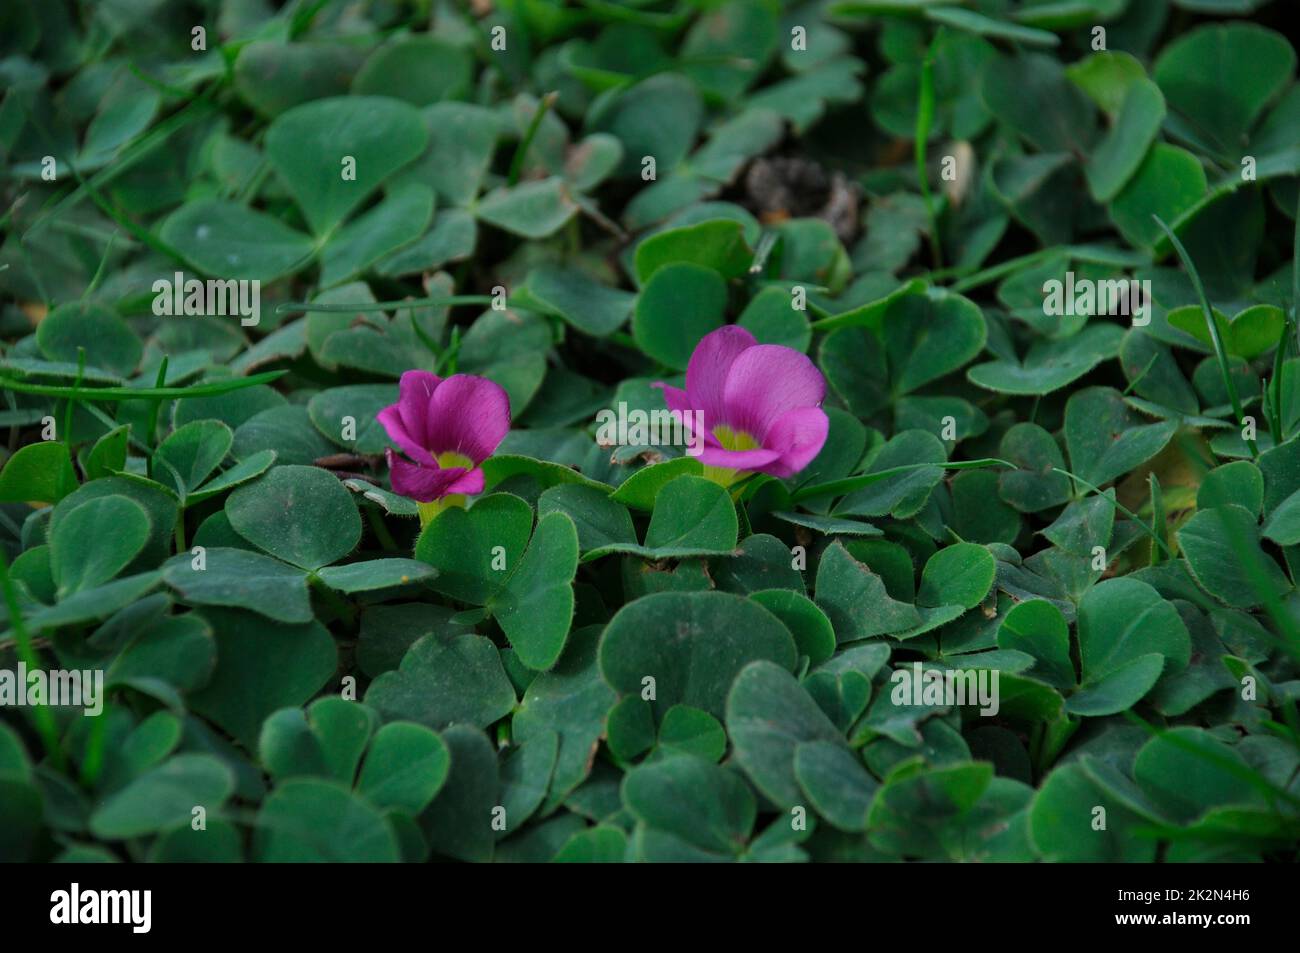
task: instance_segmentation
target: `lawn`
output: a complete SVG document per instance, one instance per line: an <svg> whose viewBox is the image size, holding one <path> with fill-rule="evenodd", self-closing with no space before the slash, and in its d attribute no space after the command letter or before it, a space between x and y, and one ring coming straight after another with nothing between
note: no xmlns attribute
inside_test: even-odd
<svg viewBox="0 0 1300 953"><path fill-rule="evenodd" d="M0 39L0 861L1065 861L1295 861L1300 840L1300 232L1300 90L1289 3L1264 0L475 0L468 2L4 0Z"/></svg>

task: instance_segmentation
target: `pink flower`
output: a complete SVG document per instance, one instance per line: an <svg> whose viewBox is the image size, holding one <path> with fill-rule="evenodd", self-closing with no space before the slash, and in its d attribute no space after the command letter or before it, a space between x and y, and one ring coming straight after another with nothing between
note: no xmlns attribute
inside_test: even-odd
<svg viewBox="0 0 1300 953"><path fill-rule="evenodd" d="M484 488L484 473L478 466L491 455L510 429L511 420L508 394L494 382L478 376L458 374L443 379L428 371L410 370L401 375L398 402L381 410L376 416L394 443L398 444L412 463L388 449L387 455L394 492L426 504L449 497L481 493Z"/></svg>
<svg viewBox="0 0 1300 953"><path fill-rule="evenodd" d="M703 447L699 457L710 477L726 485L735 481L744 472L761 472L785 479L805 468L819 453L827 437L829 421L821 406L827 388L822 374L805 354L784 346L757 343L752 333L734 324L717 329L701 339L688 362L685 391L659 382L653 385L662 389L668 408L688 426L701 420Z"/></svg>

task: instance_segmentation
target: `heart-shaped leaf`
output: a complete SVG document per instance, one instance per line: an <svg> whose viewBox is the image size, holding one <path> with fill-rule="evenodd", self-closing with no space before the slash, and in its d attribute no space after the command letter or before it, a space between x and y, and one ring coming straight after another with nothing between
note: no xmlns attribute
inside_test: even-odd
<svg viewBox="0 0 1300 953"><path fill-rule="evenodd" d="M277 786L263 803L257 817L254 853L259 861L271 863L352 862L374 863L395 862L399 859L398 842L392 830L375 808L337 782L311 778L296 778Z"/></svg>
<svg viewBox="0 0 1300 953"><path fill-rule="evenodd" d="M723 324L727 296L725 280L715 270L689 262L675 262L659 268L647 282L637 302L633 323L633 333L638 345L645 353L673 369L684 370L695 347L703 337Z"/></svg>
<svg viewBox="0 0 1300 953"><path fill-rule="evenodd" d="M77 479L66 444L49 441L43 441L22 447L8 459L0 473L0 503L31 502L56 503L77 488Z"/></svg>
<svg viewBox="0 0 1300 953"><path fill-rule="evenodd" d="M455 633L446 636L435 634L422 637L411 646L397 670L383 673L371 683L364 700L387 720L408 720L439 730L457 722L485 727L510 712L516 703L515 693L502 668L499 652L489 640L477 635Z"/></svg>
<svg viewBox="0 0 1300 953"><path fill-rule="evenodd" d="M794 667L795 647L790 634L777 618L753 602L731 594L712 592L660 593L644 597L622 608L611 620L600 642L600 670L607 683L621 694L639 694L651 701L656 712L664 712L676 704L686 704L720 717L733 676L749 661L766 659L788 670ZM644 694L653 688L652 698Z"/></svg>
<svg viewBox="0 0 1300 953"><path fill-rule="evenodd" d="M532 510L525 501L510 494L496 493L481 497L468 511L453 507L438 515L420 535L415 548L415 557L439 570L433 585L439 592L475 605L486 605L502 588L519 563L532 530Z"/></svg>
<svg viewBox="0 0 1300 953"><path fill-rule="evenodd" d="M606 719L618 696L601 676L597 663L597 648L602 629L597 625L573 632L559 662L551 669L536 676L529 684L511 722L513 737L523 743L550 733L559 734L559 747L549 792L541 810L550 811L584 781L593 768L591 753L605 732Z"/></svg>
<svg viewBox="0 0 1300 953"><path fill-rule="evenodd" d="M841 644L875 636L905 631L919 624L921 618L915 607L890 597L880 576L851 556L838 540L824 552L819 563L815 590L817 605L824 611L834 627L837 638Z"/></svg>
<svg viewBox="0 0 1300 953"><path fill-rule="evenodd" d="M520 661L534 670L548 670L560 657L573 618L574 598L572 585L578 562L578 535L572 519L566 514L555 512L541 517L525 552L501 591L493 596L488 606L510 641Z"/></svg>
<svg viewBox="0 0 1300 953"><path fill-rule="evenodd" d="M795 748L794 773L801 789L807 796L817 813L838 829L859 833L866 829L868 813L879 785L863 766L860 760L842 744L825 740L799 742Z"/></svg>
<svg viewBox="0 0 1300 953"><path fill-rule="evenodd" d="M1114 198L1137 170L1160 129L1165 113L1164 97L1156 83L1143 79L1134 82L1129 86L1113 126L1089 158L1086 170L1091 195L1099 202L1105 203Z"/></svg>
<svg viewBox="0 0 1300 953"><path fill-rule="evenodd" d="M218 664L205 688L190 698L192 708L249 746L255 745L263 721L273 710L300 705L317 693L338 670L338 650L328 631L316 621L294 626L240 610L209 607L200 612L213 631L217 643Z"/></svg>
<svg viewBox="0 0 1300 953"><path fill-rule="evenodd" d="M375 734L366 753L356 785L357 792L380 810L397 809L416 817L431 802L446 781L450 765L449 750L438 734L419 725L397 722L383 725Z"/></svg>
<svg viewBox="0 0 1300 953"><path fill-rule="evenodd" d="M963 366L983 349L987 334L984 318L978 307L960 295L936 292L929 295L910 295L897 299L885 314L883 324L885 343L889 361L891 385L897 395L908 393Z"/></svg>
<svg viewBox="0 0 1300 953"><path fill-rule="evenodd" d="M337 697L327 697L318 700L306 709L288 708L272 714L263 724L258 747L261 762L274 777L283 778L310 775L331 778L351 785L361 757L379 721L374 712L366 706Z"/></svg>
<svg viewBox="0 0 1300 953"><path fill-rule="evenodd" d="M1250 511L1234 503L1198 511L1178 532L1179 545L1195 578L1207 592L1230 605L1246 607L1261 605L1292 588L1274 560L1260 548L1259 529Z"/></svg>
<svg viewBox="0 0 1300 953"><path fill-rule="evenodd" d="M192 267L201 273L221 279L273 281L306 266L315 251L310 238L273 217L230 201L215 199L201 199L182 206L166 220L161 231L161 238L176 249Z"/></svg>
<svg viewBox="0 0 1300 953"><path fill-rule="evenodd" d="M244 538L273 556L308 570L318 569L347 555L360 542L361 522L351 495L331 473L313 467L299 466L276 466L255 483L240 488L232 493L226 504L226 513L233 528Z"/></svg>
<svg viewBox="0 0 1300 953"><path fill-rule="evenodd" d="M1238 148L1242 138L1270 101L1290 79L1296 68L1296 54L1285 38L1278 33L1253 24L1235 23L1223 25L1208 25L1188 33L1166 47L1155 63L1154 76L1172 107L1192 119L1198 132L1228 150Z"/></svg>
<svg viewBox="0 0 1300 953"><path fill-rule="evenodd" d="M163 473L173 478L178 495L184 498L200 487L203 483L224 460L233 445L234 434L226 424L215 420L198 420L179 427L160 444L155 452L154 461Z"/></svg>
<svg viewBox="0 0 1300 953"><path fill-rule="evenodd" d="M644 288L660 269L676 264L691 264L713 271L724 279L740 277L749 267L752 255L745 240L743 227L740 222L718 219L661 231L643 241L636 247L635 270L638 283Z"/></svg>
<svg viewBox="0 0 1300 953"><path fill-rule="evenodd" d="M196 805L214 813L219 810L234 791L235 781L229 768L218 758L204 754L180 754L135 780L108 799L91 815L90 826L95 835L107 839L124 839L137 837L189 821Z"/></svg>
<svg viewBox="0 0 1300 953"><path fill-rule="evenodd" d="M1036 662L1028 673L1059 689L1072 688L1076 682L1074 666L1070 656L1069 628L1064 617L1055 605L1043 599L1031 599L1016 605L1004 617L997 631L997 645L999 649L1021 651L1033 657Z"/></svg>
<svg viewBox="0 0 1300 953"><path fill-rule="evenodd" d="M561 484L545 490L538 499L539 518L553 512L565 512L575 523L581 550L585 552L602 548L636 544L634 525L628 510L610 498L608 491L580 484Z"/></svg>
<svg viewBox="0 0 1300 953"><path fill-rule="evenodd" d="M52 361L78 362L78 350L84 350L86 363L117 374L129 375L137 368L143 351L143 345L130 326L111 310L92 304L69 303L52 310L37 326L36 342L44 356Z"/></svg>
<svg viewBox="0 0 1300 953"><path fill-rule="evenodd" d="M561 179L553 177L542 181L525 183L512 187L496 189L483 197L474 210L480 220L521 237L535 239L547 237L562 228L579 211L579 205L570 194L568 185Z"/></svg>
<svg viewBox="0 0 1300 953"><path fill-rule="evenodd" d="M743 781L732 772L686 754L639 767L627 773L622 785L622 796L633 816L654 829L680 838L699 850L725 855L739 855L752 830L757 811L753 795Z"/></svg>
<svg viewBox="0 0 1300 953"><path fill-rule="evenodd" d="M1195 820L1211 808L1229 804L1248 805L1261 802L1261 793L1249 782L1246 762L1240 753L1203 730L1192 726L1177 726L1150 740L1138 753L1133 765L1134 780L1159 808L1180 823L1185 824Z"/></svg>
<svg viewBox="0 0 1300 953"><path fill-rule="evenodd" d="M627 292L600 283L586 273L574 268L544 266L529 273L525 286L527 294L546 309L558 314L577 329L595 336L605 337L619 328L631 314L635 296Z"/></svg>
<svg viewBox="0 0 1300 953"><path fill-rule="evenodd" d="M298 202L313 233L320 239L328 235L394 172L421 154L429 135L415 107L387 97L351 96L317 100L293 107L275 118L264 137L267 156L283 183Z"/></svg>
<svg viewBox="0 0 1300 953"><path fill-rule="evenodd" d="M498 763L491 745L481 731L466 725L453 725L441 734L450 754L451 771L430 807L422 816L421 825L424 836L435 853L469 862L490 860L494 849L493 810L499 803L500 784ZM507 826L510 822L508 814L505 819Z"/></svg>
<svg viewBox="0 0 1300 953"><path fill-rule="evenodd" d="M89 500L70 510L51 534L51 551L50 568L59 599L101 585L116 577L144 549L150 534L149 515L138 503L124 496L111 495Z"/></svg>
<svg viewBox="0 0 1300 953"><path fill-rule="evenodd" d="M1120 578L1103 581L1089 590L1079 604L1078 637L1082 677L1081 695L1071 699L1071 708L1086 714L1110 714L1130 707L1152 687L1162 668L1174 672L1187 666L1191 652L1190 636L1176 609L1149 585L1134 579ZM1164 658L1160 668L1156 667L1151 655Z"/></svg>
<svg viewBox="0 0 1300 953"><path fill-rule="evenodd" d="M215 547L206 549L201 558L182 552L163 567L163 579L186 601L194 605L224 606L247 609L271 619L288 623L307 623L313 619L307 581L307 574L302 570L254 552L236 548Z"/></svg>
<svg viewBox="0 0 1300 953"><path fill-rule="evenodd" d="M754 661L745 666L737 676L727 697L725 720L739 763L758 788L779 806L788 810L800 804L802 793L796 775L796 751L803 743L822 741L843 745L840 733L788 671L768 661Z"/></svg>
<svg viewBox="0 0 1300 953"><path fill-rule="evenodd" d="M970 609L980 604L988 594L993 584L996 573L996 560L986 547L971 543L958 543L940 550L928 560L923 571L917 598L919 604L931 607L954 604Z"/></svg>
<svg viewBox="0 0 1300 953"><path fill-rule="evenodd" d="M362 272L396 250L413 242L422 235L432 219L435 193L425 185L412 183L394 189L384 200L337 231L321 250L321 285L327 287L339 284Z"/></svg>
<svg viewBox="0 0 1300 953"><path fill-rule="evenodd" d="M1140 417L1130 409L1118 392L1105 387L1093 387L1074 392L1066 404L1065 417L1065 438L1075 475L1099 487L1154 457L1169 441L1178 427L1175 421L1143 424Z"/></svg>

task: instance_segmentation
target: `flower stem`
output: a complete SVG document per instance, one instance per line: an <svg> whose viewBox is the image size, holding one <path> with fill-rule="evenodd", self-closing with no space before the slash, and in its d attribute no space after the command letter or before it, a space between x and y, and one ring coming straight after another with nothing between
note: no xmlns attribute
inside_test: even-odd
<svg viewBox="0 0 1300 953"><path fill-rule="evenodd" d="M375 302L338 303L289 302L277 306L276 313L322 312L342 313L391 311L433 306L478 305L492 305L495 299L489 295L442 295L425 298L413 298ZM511 308L517 306L507 299L504 306Z"/></svg>
<svg viewBox="0 0 1300 953"><path fill-rule="evenodd" d="M71 459L75 462L76 458L72 435L72 428L73 416L76 405L76 398L70 395L66 401L63 425L63 437ZM77 350L77 371L73 387L74 391L80 387L84 374L86 354L84 347L79 346Z"/></svg>
<svg viewBox="0 0 1300 953"><path fill-rule="evenodd" d="M558 91L552 91L543 96L540 102L535 109L529 125L517 148L512 160L508 176L508 185L513 186L517 184L528 152L544 118L545 114L549 111L558 97Z"/></svg>
<svg viewBox="0 0 1300 953"><path fill-rule="evenodd" d="M432 520L447 509L456 508L465 508L466 498L463 494L454 494L429 502L417 502L417 507L422 529L426 528Z"/></svg>
<svg viewBox="0 0 1300 953"><path fill-rule="evenodd" d="M399 548L394 538L382 518L375 509L368 508L369 519L374 535L387 552L398 552Z"/></svg>
<svg viewBox="0 0 1300 953"><path fill-rule="evenodd" d="M352 606L343 599L315 573L311 573L308 578L310 584L334 613L336 618L346 620L350 625L355 617L355 612Z"/></svg>
<svg viewBox="0 0 1300 953"><path fill-rule="evenodd" d="M146 442L152 446L156 440L158 420L164 399L160 398L154 401L150 411L148 430L145 436ZM168 368L168 355L163 355L156 378L155 389L164 388L166 383L166 375ZM152 454L147 461L152 474Z"/></svg>
<svg viewBox="0 0 1300 953"><path fill-rule="evenodd" d="M1183 245L1174 232L1159 216L1152 216L1165 233L1188 273L1200 302L1213 348L1217 357L1225 387L1238 424L1244 430L1244 414L1235 383L1231 375L1231 366L1216 321L1197 268ZM1246 439L1246 443L1255 457L1259 457L1259 450L1254 439Z"/></svg>
<svg viewBox="0 0 1300 953"><path fill-rule="evenodd" d="M90 387L31 384L0 372L0 383L5 389L20 393L87 400L119 401L156 398L161 399L213 396L273 381L283 376L287 371L279 370L238 378L226 379L183 387L136 388L132 387Z"/></svg>
<svg viewBox="0 0 1300 953"><path fill-rule="evenodd" d="M0 546L0 585L13 634L16 653L30 671L42 670L41 662L32 645L31 637L26 627L8 569L8 562ZM43 704L33 708L33 715L37 729L51 762L61 771L66 770L66 758L60 744L58 731L51 709Z"/></svg>
<svg viewBox="0 0 1300 953"><path fill-rule="evenodd" d="M939 269L943 268L942 248L938 231L938 223L927 175L927 143L932 128L935 110L935 101L933 67L935 59L935 44L933 41L921 66L919 101L915 131L915 143L914 148L918 181L929 222L929 238L934 268Z"/></svg>
<svg viewBox="0 0 1300 953"><path fill-rule="evenodd" d="M1279 446L1285 441L1283 409L1284 395L1284 365L1293 335L1297 333L1297 325L1300 321L1300 207L1298 213L1293 252L1293 290L1292 309L1288 312L1284 312L1284 325L1275 354L1272 382L1273 437L1275 446Z"/></svg>
<svg viewBox="0 0 1300 953"><path fill-rule="evenodd" d="M1173 554L1165 540L1157 533L1155 529L1147 525L1138 515L1115 499L1110 499L1112 506L1142 529L1164 553L1169 558L1173 559ZM1105 492L1097 486L1079 477L1070 471L1063 468L1052 466L1051 471L1062 474L1081 486L1090 493L1104 497Z"/></svg>

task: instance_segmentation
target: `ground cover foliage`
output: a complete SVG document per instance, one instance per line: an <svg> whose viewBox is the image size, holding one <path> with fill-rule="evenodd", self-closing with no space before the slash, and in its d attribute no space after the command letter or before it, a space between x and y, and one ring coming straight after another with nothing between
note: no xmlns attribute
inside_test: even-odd
<svg viewBox="0 0 1300 953"><path fill-rule="evenodd" d="M1300 368L1295 329L1300 93L1284 4L1261 0L844 0L344 2L7 0L0 15L0 289L3 293L0 671L101 673L102 713L7 700L0 710L0 860L178 861L1181 861L1294 859L1300 830ZM786 400L795 423L710 429L704 459L634 427L611 440L597 421L716 399L740 417ZM948 672L997 689L989 699L925 693ZM185 282L233 279L223 306Z"/></svg>

